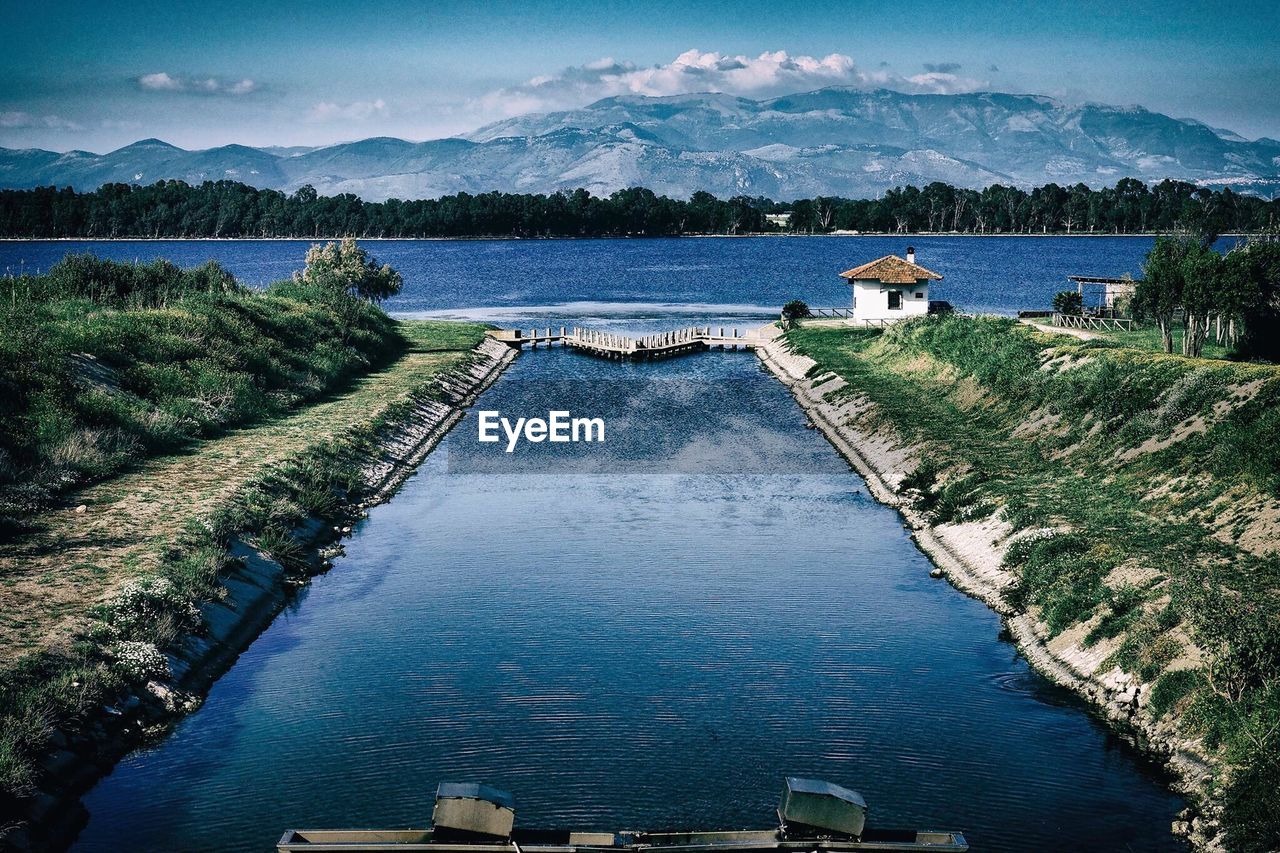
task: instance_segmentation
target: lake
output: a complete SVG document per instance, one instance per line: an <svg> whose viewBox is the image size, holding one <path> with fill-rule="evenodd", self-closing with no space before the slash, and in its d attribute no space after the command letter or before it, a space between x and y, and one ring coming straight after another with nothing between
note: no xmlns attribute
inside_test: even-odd
<svg viewBox="0 0 1280 853"><path fill-rule="evenodd" d="M600 303L626 303L655 312L671 305L731 306L755 314L774 314L788 300L798 297L815 306L848 306L850 289L837 273L887 254L904 255L908 244L916 247L920 264L945 276L931 288L932 298L948 300L962 310L1011 314L1022 308L1047 308L1055 292L1070 287L1066 275L1140 276L1142 259L1154 241L1149 237L943 237L918 235L897 237L860 236L556 240L369 241L365 244L378 259L391 264L405 275L405 291L387 304L391 310L405 312L451 312L464 308L510 308L571 305L558 313L569 318L593 314ZM263 285L286 277L301 267L309 241L121 241L117 242L0 242L0 273L43 270L69 252L88 252L120 260L167 258L187 267L215 258L247 284Z"/></svg>

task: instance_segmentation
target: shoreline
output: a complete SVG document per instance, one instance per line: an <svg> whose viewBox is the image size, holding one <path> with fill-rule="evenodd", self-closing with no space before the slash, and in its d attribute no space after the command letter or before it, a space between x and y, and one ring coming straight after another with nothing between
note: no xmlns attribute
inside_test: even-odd
<svg viewBox="0 0 1280 853"><path fill-rule="evenodd" d="M291 576L283 564L246 541L253 531L242 531L227 542L226 555L236 567L218 580L225 597L200 604L202 630L184 635L166 651L172 677L139 685L116 697L114 704L101 706L78 731L54 735L54 749L41 763L43 775L35 791L17 802L18 829L0 837L0 849L16 851L62 850L72 844L89 818L81 797L130 753L168 735L173 726L200 707L210 688L285 608L306 580ZM303 548L309 577L330 570L329 556L341 552L341 543L368 508L388 501L481 395L517 357L518 352L487 337L473 349L471 359L431 380L411 397L409 411L385 427L361 464L361 476L369 493L358 503L342 502L331 515L308 518L290 532ZM438 401L429 392L442 392Z"/></svg>
<svg viewBox="0 0 1280 853"><path fill-rule="evenodd" d="M766 369L789 390L799 406L838 453L864 478L874 499L900 513L918 547L956 589L983 602L999 616L1019 652L1036 672L1084 700L1110 729L1158 763L1172 776L1171 789L1187 798L1190 813L1180 817L1182 831L1193 850L1217 853L1223 849L1217 820L1206 816L1212 801L1208 789L1214 763L1145 711L1146 685L1138 684L1117 669L1102 674L1091 670L1088 653L1071 645L1059 650L1046 638L1047 632L1031 614L1017 610L1004 599L1002 592L1015 578L1001 567L1010 529L999 520L934 525L912 508L896 486L913 467L914 450L882 435L872 436L842 422L849 415L875 406L875 402L854 399L837 406L825 402L826 395L847 385L833 374L808 375L818 364L808 357L792 353L781 333L768 344L755 351Z"/></svg>
<svg viewBox="0 0 1280 853"><path fill-rule="evenodd" d="M1103 238L1152 238L1177 235L1172 231L1108 233L1089 232L1085 233L955 232L860 232L804 233L756 232L737 234L698 233L671 235L527 236L501 235L484 235L437 237L396 237L341 235L277 237L16 237L10 236L0 237L0 243L161 243L194 242L229 243L243 242L256 243L287 242L308 243L354 239L361 242L529 242L619 240L707 239L786 238L886 238L911 239L948 238L1033 238L1037 239L1058 238L1098 239ZM1258 237L1262 232L1224 232L1218 239Z"/></svg>

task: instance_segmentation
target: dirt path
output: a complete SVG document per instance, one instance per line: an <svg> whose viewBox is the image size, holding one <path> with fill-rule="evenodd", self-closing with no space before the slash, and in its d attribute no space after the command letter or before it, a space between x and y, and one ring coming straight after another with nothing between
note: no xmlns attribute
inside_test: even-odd
<svg viewBox="0 0 1280 853"><path fill-rule="evenodd" d="M1046 325L1034 322L1027 319L1020 319L1019 321L1040 331L1051 334L1059 334L1071 336L1086 341L1103 338L1104 336L1095 332L1078 329Z"/></svg>
<svg viewBox="0 0 1280 853"><path fill-rule="evenodd" d="M360 379L339 395L273 421L242 429L202 442L189 453L152 459L135 470L87 488L68 499L68 507L49 511L36 519L40 532L0 546L0 664L7 664L26 652L67 641L78 619L127 580L154 569L170 538L190 522L203 516L267 467L370 419L434 375L459 363L479 339L479 326L461 334L457 325L405 324L415 347L395 364ZM82 514L74 510L82 503L88 510Z"/></svg>

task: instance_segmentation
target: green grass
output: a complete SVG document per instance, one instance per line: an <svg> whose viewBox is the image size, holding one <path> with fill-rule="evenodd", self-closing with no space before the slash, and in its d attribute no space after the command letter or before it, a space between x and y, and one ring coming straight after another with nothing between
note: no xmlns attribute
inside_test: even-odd
<svg viewBox="0 0 1280 853"><path fill-rule="evenodd" d="M410 351L417 353L453 352L473 349L484 337L485 327L479 324L448 321L411 320L399 322L398 327L400 332L409 345Z"/></svg>
<svg viewBox="0 0 1280 853"><path fill-rule="evenodd" d="M1158 327L1143 325L1128 331L1110 329L1098 330L1089 330L1104 339L1120 346L1155 352L1163 352L1163 343ZM1212 334L1204 343L1201 357L1211 359L1226 359L1230 352L1229 348L1215 343ZM1172 338L1175 353L1181 352L1183 335L1181 328L1174 328Z"/></svg>
<svg viewBox="0 0 1280 853"><path fill-rule="evenodd" d="M157 460L145 470L102 484L103 492L116 483L129 484L119 489L121 501L153 483L177 480L194 490L202 479L231 482L236 488L223 498L207 498L197 491L176 493L181 508L166 502L151 520L163 530L145 544L146 562L138 563L138 551L122 556L112 570L112 577L164 577L173 583L180 602L199 602L213 597L226 562L225 541L233 534L247 535L295 571L301 571L302 548L290 531L306 516L332 514L341 503L361 500L360 467L375 449L381 432L406 417L415 397L434 393L433 381L440 372L463 364L485 331L477 324L412 322L400 327L412 351L338 398L325 401L275 422L269 421L231 435L197 443L194 451L169 461ZM152 642L162 648L178 636L179 626L171 618L131 625L127 634L104 633L100 621L82 622L67 641L23 655L0 670L0 801L29 789L35 778L34 760L44 751L53 730L73 731L90 718L91 711L128 686L106 654L110 643L122 639ZM259 448L251 463L227 464L222 448L231 445ZM86 607L100 590L103 579L95 574L81 592ZM108 564L113 556L106 548L97 557ZM40 620L33 614L26 627L33 630Z"/></svg>
<svg viewBox="0 0 1280 853"><path fill-rule="evenodd" d="M850 383L842 393L865 395L875 402L862 427L890 427L907 443L922 445L927 463L906 479L919 508L939 523L989 515L998 509L1015 530L1056 529L1057 535L1026 538L1009 549L1005 564L1018 580L1006 593L1012 604L1035 613L1053 635L1088 622L1084 644L1108 643L1112 655L1103 667L1116 665L1159 687L1157 713L1192 704L1203 711L1182 721L1190 736L1209 736L1244 779L1280 752L1280 561L1246 534L1280 494L1280 368L1204 359L1190 359L1102 342L1069 342L1005 319L923 318L881 330L802 327L787 334L794 347ZM1228 801L1236 849L1266 850L1280 827L1262 828L1253 816L1280 808L1274 789L1253 793L1232 786ZM1171 674L1192 641L1205 652L1207 662L1188 676Z"/></svg>
<svg viewBox="0 0 1280 853"><path fill-rule="evenodd" d="M138 266L79 259L47 276L22 279L24 299L0 309L0 415L0 488L10 536L0 536L0 812L36 781L35 763L55 730L73 732L130 685L109 651L120 641L149 642L163 648L188 628L189 607L216 594L229 535L245 532L296 569L303 552L289 531L305 516L333 514L343 502L360 499L359 467L376 444L380 431L406 416L415 396L428 393L440 372L462 365L485 332L478 324L394 321L373 305L289 282L255 294L209 267L190 273L162 264ZM170 585L144 620L116 618L112 595L130 582L152 583L158 577ZM92 507L83 516L56 505L60 499Z"/></svg>
<svg viewBox="0 0 1280 853"><path fill-rule="evenodd" d="M353 377L400 355L408 345L392 320L374 306L353 301L342 307L328 301L245 291L227 277L210 287L206 278L155 264L139 266L72 258L43 275L24 279L25 300L0 303L0 308L0 469L0 538L67 490L108 477L151 456L181 450L195 440L278 415L336 389ZM116 280L114 288L81 278L90 274Z"/></svg>

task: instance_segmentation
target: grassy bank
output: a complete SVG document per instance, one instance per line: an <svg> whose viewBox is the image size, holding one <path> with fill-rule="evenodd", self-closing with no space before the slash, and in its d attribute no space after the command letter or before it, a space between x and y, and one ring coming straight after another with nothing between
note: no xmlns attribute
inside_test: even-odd
<svg viewBox="0 0 1280 853"><path fill-rule="evenodd" d="M461 323L397 323L368 303L319 295L291 282L257 295L224 281L225 286L182 285L158 296L48 291L8 318L22 334L6 341L0 370L10 390L4 442L11 528L0 546L0 812L39 780L39 756L93 720L102 704L165 675L164 649L181 635L199 628L198 603L217 596L229 537L244 533L288 567L303 556L293 532L301 518L327 516L360 497L360 471L387 425L396 423L431 390L439 373L467 364L484 328ZM19 505L12 495L31 483L40 489Z"/></svg>
<svg viewBox="0 0 1280 853"><path fill-rule="evenodd" d="M0 633L0 799L27 791L38 779L38 761L57 731L73 732L92 720L103 702L165 673L155 654L185 632L199 629L195 604L218 596L218 578L227 566L226 543L231 535L248 533L258 546L301 575L303 550L292 531L303 517L329 517L341 505L362 500L360 468L376 450L384 427L398 423L441 373L465 365L484 328L473 324L416 322L398 325L407 345L404 356L357 379L338 394L284 416L200 442L183 454L155 458L131 471L77 492L70 498L92 507L86 515L63 509L38 514L39 531L0 548L0 588L4 617Z"/></svg>
<svg viewBox="0 0 1280 853"><path fill-rule="evenodd" d="M407 346L393 322L375 306L353 300L339 305L290 282L275 285L265 294L245 290L213 262L192 271L161 261L135 266L75 255L54 266L49 274L6 281L9 299L0 301L0 492L0 538L21 529L25 520L71 489L108 477L155 455L183 450L199 439L278 415L323 396L356 375L399 356Z"/></svg>
<svg viewBox="0 0 1280 853"><path fill-rule="evenodd" d="M1181 737L1193 739L1223 768L1214 783L1233 850L1271 850L1280 841L1280 556L1280 368L1154 354L1105 340L1082 342L1034 331L1011 320L925 318L884 331L804 327L788 333L793 347L850 383L840 394L860 396L874 403L857 414L859 430L914 447L918 463L898 487L939 526L999 516L1009 527L1005 566L1016 580L1005 593L1010 604L1035 616L1051 639L1101 656L1100 673L1117 668L1136 677L1144 709Z"/></svg>

